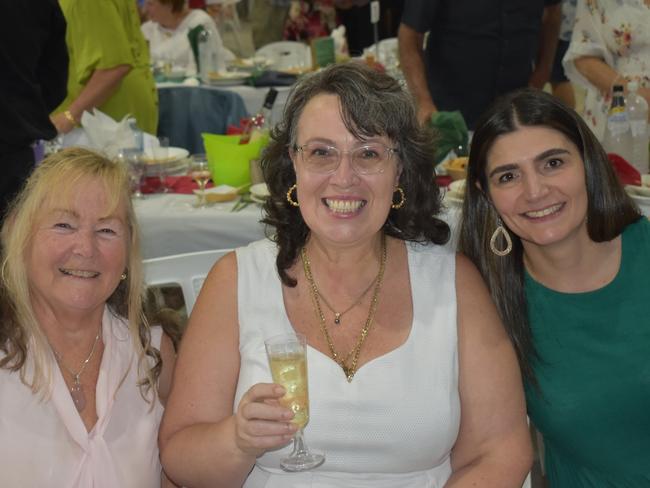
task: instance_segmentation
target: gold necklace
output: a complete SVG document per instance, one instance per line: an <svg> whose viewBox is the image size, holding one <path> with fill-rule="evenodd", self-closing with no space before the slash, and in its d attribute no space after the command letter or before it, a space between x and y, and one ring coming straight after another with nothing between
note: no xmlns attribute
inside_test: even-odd
<svg viewBox="0 0 650 488"><path fill-rule="evenodd" d="M342 368L348 382L351 382L357 370L357 365L361 349L373 322L377 306L378 297L383 281L387 256L386 236L382 233L381 247L382 245L382 253L379 271L376 280L367 318L363 327L360 332L356 345L352 348L343 359L336 350L326 325L325 318L321 307L319 298L320 294L312 274L309 260L307 257L305 247L301 248L301 259L305 276L309 283L310 294L318 317L320 322L320 328L326 340L331 357Z"/></svg>
<svg viewBox="0 0 650 488"><path fill-rule="evenodd" d="M101 327L100 327L88 357L83 362L81 367L77 373L75 373L66 366L58 352L51 346L53 352L59 363L72 377L74 382L70 389L70 393L74 404L78 412L82 412L86 405L86 398L80 381L80 377L89 362L93 356L101 333Z"/></svg>
<svg viewBox="0 0 650 488"><path fill-rule="evenodd" d="M333 321L335 325L340 325L341 321L341 317L348 312L353 308L360 303L376 282L379 276L376 276L355 302L351 304L348 308L341 312L336 312L332 306L329 303L323 294L318 289L318 296L334 315L334 319Z"/></svg>

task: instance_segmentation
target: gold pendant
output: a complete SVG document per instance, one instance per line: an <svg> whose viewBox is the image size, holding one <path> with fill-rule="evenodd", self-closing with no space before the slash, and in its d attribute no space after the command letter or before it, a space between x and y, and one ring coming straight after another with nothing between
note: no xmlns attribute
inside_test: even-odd
<svg viewBox="0 0 650 488"><path fill-rule="evenodd" d="M341 367L345 375L348 382L349 383L351 382L354 376L355 372L352 368L347 366L344 364L340 364Z"/></svg>

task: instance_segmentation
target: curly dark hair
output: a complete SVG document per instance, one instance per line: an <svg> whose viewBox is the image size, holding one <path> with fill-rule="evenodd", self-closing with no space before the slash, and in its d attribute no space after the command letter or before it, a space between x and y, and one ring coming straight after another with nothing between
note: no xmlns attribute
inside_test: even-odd
<svg viewBox="0 0 650 488"><path fill-rule="evenodd" d="M432 132L418 124L413 99L395 79L360 62L352 62L334 65L300 80L294 88L285 107L282 121L272 130L270 143L262 156L262 169L271 195L266 204L263 222L276 228L272 238L278 245L279 250L276 263L281 281L288 286L296 286L296 281L285 272L295 261L310 232L298 208L291 206L286 199L287 190L297 181L289 152L296 147L298 122L305 107L311 99L320 94L335 94L340 101L342 119L347 129L360 141L377 136L386 136L394 143L402 168L399 183L407 198L403 208L391 210L382 229L387 235L408 241L445 244L451 235L448 225L436 217L440 210L442 196L434 181L434 138Z"/></svg>
<svg viewBox="0 0 650 488"><path fill-rule="evenodd" d="M578 148L584 164L588 202L587 215L588 236L595 242L609 241L622 233L626 226L642 218L639 210L622 188L603 148L580 116L553 96L539 90L522 89L500 97L480 119L472 140L458 249L469 257L478 268L488 286L502 320L515 348L523 377L531 384L537 385L531 363L540 359L534 346L528 320L524 283L525 270L523 258L524 252L521 240L513 231L509 232L513 245L512 252L506 256L497 256L491 252L489 242L496 226L498 216L491 202L487 173L488 155L495 142L500 136L514 132L522 127L546 127L560 132ZM506 246L502 240L498 246Z"/></svg>

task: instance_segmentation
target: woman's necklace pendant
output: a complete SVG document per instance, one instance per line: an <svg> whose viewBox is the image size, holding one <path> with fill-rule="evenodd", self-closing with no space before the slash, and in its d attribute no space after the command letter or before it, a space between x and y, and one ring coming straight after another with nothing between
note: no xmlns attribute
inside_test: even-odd
<svg viewBox="0 0 650 488"><path fill-rule="evenodd" d="M86 400L83 388L78 378L75 378L75 382L70 389L70 393L74 404L78 412L81 413L84 409L86 405Z"/></svg>
<svg viewBox="0 0 650 488"><path fill-rule="evenodd" d="M339 325L340 325L341 321L340 318L342 313L336 312L334 314L334 324Z"/></svg>

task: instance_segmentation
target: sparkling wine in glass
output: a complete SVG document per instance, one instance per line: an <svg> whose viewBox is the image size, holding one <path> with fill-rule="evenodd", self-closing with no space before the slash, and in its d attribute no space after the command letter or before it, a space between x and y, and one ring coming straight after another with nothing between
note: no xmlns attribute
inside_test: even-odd
<svg viewBox="0 0 650 488"><path fill-rule="evenodd" d="M198 154L192 156L189 169L189 175L199 185L198 201L197 206L200 207L204 206L206 202L205 195L205 188L211 177L211 173L209 169L208 162L205 154Z"/></svg>
<svg viewBox="0 0 650 488"><path fill-rule="evenodd" d="M302 471L314 468L322 464L325 459L324 454L310 451L304 439L303 431L309 420L309 407L306 344L305 336L298 334L285 334L269 338L265 341L265 345L272 375L274 382L284 387L286 394L279 400L280 404L294 411L294 416L292 420L299 428L294 437L293 450L289 456L281 460L280 466L287 471Z"/></svg>

